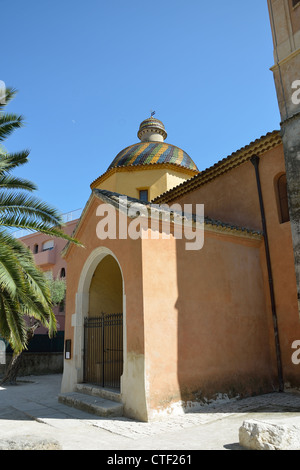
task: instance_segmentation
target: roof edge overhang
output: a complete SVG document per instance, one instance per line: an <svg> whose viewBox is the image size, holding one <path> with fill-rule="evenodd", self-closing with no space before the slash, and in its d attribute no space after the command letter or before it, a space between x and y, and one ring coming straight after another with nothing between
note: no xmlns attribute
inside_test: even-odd
<svg viewBox="0 0 300 470"><path fill-rule="evenodd" d="M138 199L105 190L94 189L93 194L103 202L111 205L121 212L125 213L129 218L134 219L147 212L148 218L151 219L151 217L157 218L166 216L166 219L171 221L171 223L183 225L182 224L186 221L190 222L193 228L204 228L204 230L213 231L257 239L261 239L263 235L262 232L246 227L242 227L207 217L200 217L193 213L185 213L174 210L172 207L168 208L165 204L161 206L157 204L147 203L143 202ZM134 205L136 212L127 211Z"/></svg>
<svg viewBox="0 0 300 470"><path fill-rule="evenodd" d="M138 171L145 170L152 170L165 168L166 169L172 169L175 171L189 175L192 177L198 174L199 170L192 169L173 163L153 163L151 164L146 164L122 166L114 167L109 169L103 174L97 178L90 184L90 188L93 189L98 185L106 180L115 173L124 172Z"/></svg>
<svg viewBox="0 0 300 470"><path fill-rule="evenodd" d="M252 156L256 155L260 156L269 150L283 143L282 142L280 131L276 130L257 139L246 146L236 151L205 170L201 171L196 175L190 179L163 193L152 200L153 203L168 203L183 195L188 193L203 185L208 183L218 177L244 163L249 161Z"/></svg>
<svg viewBox="0 0 300 470"><path fill-rule="evenodd" d="M79 230L87 213L92 201L96 198L102 202L113 206L120 212L125 213L129 219L134 219L146 213L149 219L169 220L173 224L183 225L188 222L193 229L201 229L210 232L215 232L220 234L240 237L250 239L261 240L263 236L262 232L246 227L241 227L207 217L200 217L195 214L190 214L174 211L171 207L161 206L159 204L145 203L137 199L124 195L106 190L94 189L93 190L83 210L80 218L71 236L75 237ZM66 256L72 244L69 241L62 251L62 257ZM134 207L133 211L129 210Z"/></svg>

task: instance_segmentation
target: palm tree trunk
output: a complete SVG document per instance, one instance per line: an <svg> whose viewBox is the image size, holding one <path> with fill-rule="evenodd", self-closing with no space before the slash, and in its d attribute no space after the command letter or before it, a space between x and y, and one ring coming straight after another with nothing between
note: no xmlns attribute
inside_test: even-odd
<svg viewBox="0 0 300 470"><path fill-rule="evenodd" d="M14 354L5 374L5 375L0 384L2 385L3 384L7 383L11 385L16 385L17 376L21 365L22 353L21 351L20 353Z"/></svg>
<svg viewBox="0 0 300 470"><path fill-rule="evenodd" d="M6 383L12 385L16 385L17 379L18 374L20 369L22 358L22 351L18 353L14 353L11 361L0 384L1 385ZM40 326L39 322L35 323L35 324L28 328L27 333L27 345L32 338L33 338L35 330Z"/></svg>

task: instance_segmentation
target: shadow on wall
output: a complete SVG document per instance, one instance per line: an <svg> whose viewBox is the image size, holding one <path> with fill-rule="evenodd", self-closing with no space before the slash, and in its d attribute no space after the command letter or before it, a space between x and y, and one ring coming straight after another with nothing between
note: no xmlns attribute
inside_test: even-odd
<svg viewBox="0 0 300 470"><path fill-rule="evenodd" d="M178 312L178 380L182 402L196 405L214 399L225 397L246 396L273 391L277 381L271 357L269 325L267 321L262 274L260 264L259 241L249 241L217 234L206 233L204 247L198 251L185 251L183 240L176 241L177 261L178 298L176 305Z"/></svg>

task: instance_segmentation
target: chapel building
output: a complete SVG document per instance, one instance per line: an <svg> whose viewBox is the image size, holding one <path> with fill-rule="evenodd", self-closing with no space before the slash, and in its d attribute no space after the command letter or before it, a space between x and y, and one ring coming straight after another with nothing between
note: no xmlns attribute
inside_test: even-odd
<svg viewBox="0 0 300 470"><path fill-rule="evenodd" d="M68 272L65 329L65 360L60 401L74 404L84 401L84 393L105 395L117 405L110 407L111 414L120 414L144 421L151 421L171 413L183 413L221 397L240 397L300 387L300 366L296 349L300 339L300 322L298 306L298 287L299 181L296 149L299 143L299 133L295 127L298 119L298 109L296 104L281 122L281 129L267 133L208 168L199 170L193 160L180 148L165 142L167 135L163 123L152 116L141 123L138 133L140 141L121 151L113 160L107 171L91 183L91 193L73 235L82 242L84 248L68 243L63 253ZM283 45L274 70L276 87L285 84L285 98L288 86L294 84L293 67L299 58L300 2L291 0L269 0L273 37L275 29L280 32ZM204 216L197 209L204 204ZM283 23L289 35L285 39ZM277 33L276 48L281 44Z"/></svg>

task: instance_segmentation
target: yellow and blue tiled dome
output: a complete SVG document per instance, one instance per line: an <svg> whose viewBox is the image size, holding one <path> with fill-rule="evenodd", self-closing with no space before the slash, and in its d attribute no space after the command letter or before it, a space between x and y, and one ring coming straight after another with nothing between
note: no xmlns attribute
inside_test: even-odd
<svg viewBox="0 0 300 470"><path fill-rule="evenodd" d="M134 165L144 165L160 163L171 163L182 166L189 169L198 170L195 164L186 152L176 146L162 142L142 142L130 146L121 151L115 158L109 167L109 169L114 167Z"/></svg>
<svg viewBox="0 0 300 470"><path fill-rule="evenodd" d="M114 159L108 169L109 170L116 167L156 164L162 164L167 163L177 165L192 170L198 170L196 165L187 153L178 147L164 142L167 135L164 126L162 122L151 117L141 122L138 133L138 137L143 141L132 145L122 150Z"/></svg>

